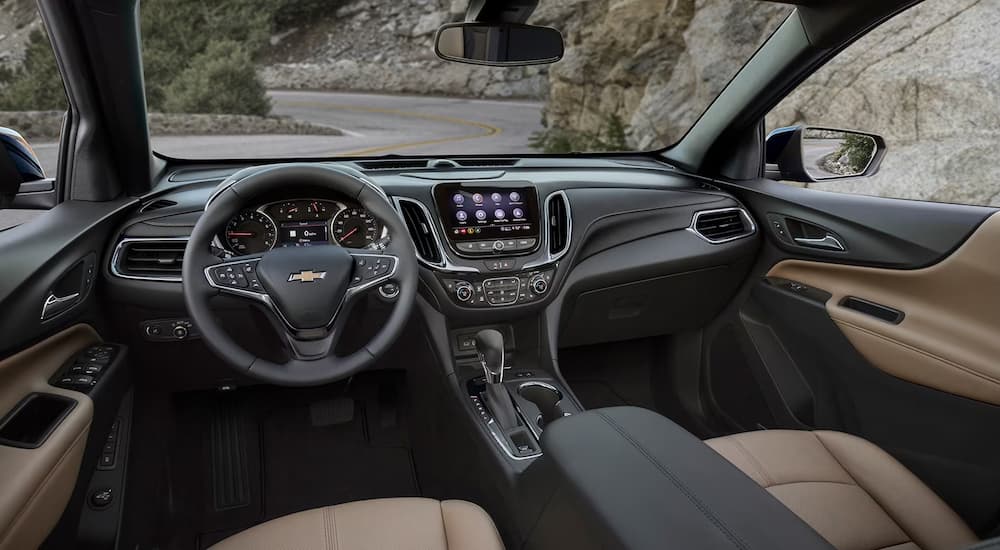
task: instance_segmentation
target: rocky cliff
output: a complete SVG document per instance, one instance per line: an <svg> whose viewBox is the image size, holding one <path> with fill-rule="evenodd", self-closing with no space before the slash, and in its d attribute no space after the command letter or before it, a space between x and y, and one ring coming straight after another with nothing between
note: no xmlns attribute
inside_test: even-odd
<svg viewBox="0 0 1000 550"><path fill-rule="evenodd" d="M768 115L768 129L793 124L819 125L868 131L884 136L889 147L880 172L873 178L810 184L814 188L886 196L1000 206L1000 166L995 157L1000 137L1000 39L995 32L1000 20L995 0L929 0L892 20L857 42L811 77Z"/></svg>

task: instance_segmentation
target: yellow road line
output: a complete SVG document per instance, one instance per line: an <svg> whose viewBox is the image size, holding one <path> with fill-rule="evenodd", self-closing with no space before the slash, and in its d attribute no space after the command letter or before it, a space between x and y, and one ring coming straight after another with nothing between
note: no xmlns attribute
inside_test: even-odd
<svg viewBox="0 0 1000 550"><path fill-rule="evenodd" d="M410 112L392 109L334 104L320 102L293 101L289 102L282 102L282 106L301 107L309 107L321 109L340 110L386 114L409 118L414 118L474 127L484 130L483 133L465 135L380 146L335 154L339 156L361 156L407 148L444 143L462 141L479 138L499 135L503 132L501 128L484 123L443 115Z"/></svg>

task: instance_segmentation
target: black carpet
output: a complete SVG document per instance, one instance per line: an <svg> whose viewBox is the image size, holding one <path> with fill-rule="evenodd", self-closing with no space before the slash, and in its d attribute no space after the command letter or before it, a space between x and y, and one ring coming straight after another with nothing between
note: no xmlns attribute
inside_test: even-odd
<svg viewBox="0 0 1000 550"><path fill-rule="evenodd" d="M174 406L176 423L174 440L170 442L166 526L169 534L166 548L206 548L219 540L263 521L310 508L372 498L421 495L411 456L403 387L404 375L400 372L379 371L361 374L353 380L319 388L296 389L269 387L248 388L225 393L200 392L176 396Z"/></svg>

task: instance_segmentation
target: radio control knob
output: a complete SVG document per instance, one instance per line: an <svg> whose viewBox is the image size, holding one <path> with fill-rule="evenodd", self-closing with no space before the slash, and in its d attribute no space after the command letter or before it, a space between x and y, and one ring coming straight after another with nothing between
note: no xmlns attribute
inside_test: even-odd
<svg viewBox="0 0 1000 550"><path fill-rule="evenodd" d="M471 300L473 296L473 289L470 283L465 282L461 282L456 284L455 293L456 298L461 302L467 302Z"/></svg>
<svg viewBox="0 0 1000 550"><path fill-rule="evenodd" d="M172 332L176 339L184 339L188 336L189 332L188 328L183 325L177 325L173 327Z"/></svg>
<svg viewBox="0 0 1000 550"><path fill-rule="evenodd" d="M492 247L495 252L500 252L504 250L505 246L504 242L500 240L495 240L492 246Z"/></svg>
<svg viewBox="0 0 1000 550"><path fill-rule="evenodd" d="M534 276L530 279L529 284L531 288L535 293L540 295L545 293L548 289L548 283L543 276L539 274Z"/></svg>

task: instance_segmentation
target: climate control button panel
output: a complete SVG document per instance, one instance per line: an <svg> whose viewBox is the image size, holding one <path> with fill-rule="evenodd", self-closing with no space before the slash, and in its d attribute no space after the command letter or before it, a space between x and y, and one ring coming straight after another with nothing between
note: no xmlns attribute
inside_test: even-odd
<svg viewBox="0 0 1000 550"><path fill-rule="evenodd" d="M463 307L480 308L500 307L526 304L538 301L550 290L554 270L530 271L498 277L476 278L446 278L442 280L446 291L455 304Z"/></svg>

